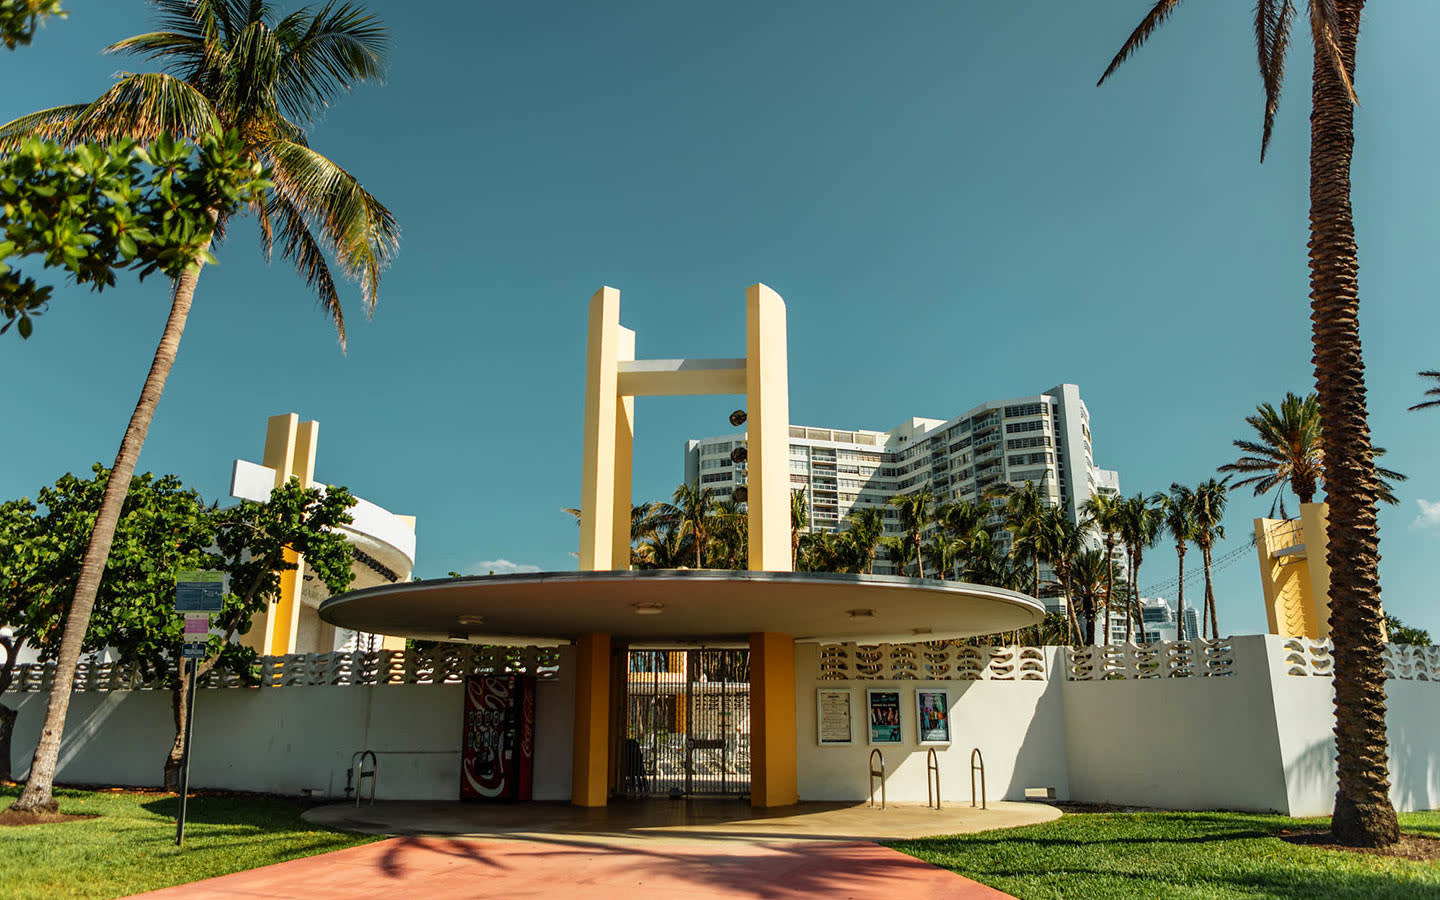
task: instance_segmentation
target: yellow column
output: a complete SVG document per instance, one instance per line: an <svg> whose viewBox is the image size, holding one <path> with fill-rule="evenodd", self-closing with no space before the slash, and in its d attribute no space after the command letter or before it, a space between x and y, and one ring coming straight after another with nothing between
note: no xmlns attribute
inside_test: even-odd
<svg viewBox="0 0 1440 900"><path fill-rule="evenodd" d="M588 327L582 470L579 569L586 572L603 569L613 565L614 502L616 486L616 426L619 419L617 388L620 341L619 308L620 291L605 286L593 295L590 306Z"/></svg>
<svg viewBox="0 0 1440 900"><path fill-rule="evenodd" d="M275 487L280 487L294 477L307 487L313 480L318 441L318 421L299 422L297 414L291 413L269 417L262 464L275 471ZM280 596L264 617L264 654L283 655L295 652L295 642L300 611L304 569L304 557L286 549L285 560L296 564L296 568L281 573Z"/></svg>
<svg viewBox="0 0 1440 900"><path fill-rule="evenodd" d="M789 432L786 317L784 303L774 291L761 283L747 288L747 349L746 362L749 546L749 569L753 571L791 571L790 545L791 539L788 449Z"/></svg>
<svg viewBox="0 0 1440 900"><path fill-rule="evenodd" d="M755 633L750 635L751 806L762 808L792 805L798 802L794 638L789 635L773 633Z"/></svg>
<svg viewBox="0 0 1440 900"><path fill-rule="evenodd" d="M576 639L575 668L575 712L572 765L572 803L577 806L594 807L605 806L608 798L609 773L610 669L610 636L606 634L585 634Z"/></svg>
<svg viewBox="0 0 1440 900"><path fill-rule="evenodd" d="M615 405L616 412L613 457L612 526L610 569L627 571L630 567L633 445L634 435L634 396L618 396ZM635 357L635 331L618 326L617 361L633 361Z"/></svg>
<svg viewBox="0 0 1440 900"><path fill-rule="evenodd" d="M1330 636L1330 602L1329 591L1331 571L1328 560L1328 505L1324 503L1300 504L1300 518L1308 565L1307 612L1313 624L1314 633L1308 636L1323 640Z"/></svg>

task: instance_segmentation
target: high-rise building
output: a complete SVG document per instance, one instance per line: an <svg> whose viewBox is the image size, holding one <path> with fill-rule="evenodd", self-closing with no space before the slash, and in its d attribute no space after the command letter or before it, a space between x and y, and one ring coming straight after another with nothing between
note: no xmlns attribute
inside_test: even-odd
<svg viewBox="0 0 1440 900"><path fill-rule="evenodd" d="M1137 642L1151 643L1162 641L1174 641L1178 639L1177 615L1174 606L1163 598L1142 598L1140 600L1141 616L1144 622L1144 636L1138 634L1138 629L1132 625L1131 636ZM1109 616L1109 643L1124 643L1126 632L1125 612L1112 609ZM1198 639L1201 635L1199 611L1194 605L1187 603L1184 614L1186 640ZM1096 628L1096 643L1105 643L1103 629Z"/></svg>
<svg viewBox="0 0 1440 900"><path fill-rule="evenodd" d="M981 501L996 484L1033 482L1053 506L1059 506L1078 525L1084 503L1094 494L1119 492L1119 473L1094 466L1089 413L1075 385L1062 384L1038 395L984 403L952 419L911 418L885 432L790 425L789 459L791 488L806 492L811 531L837 531L852 510L870 507L883 509L888 534L898 534L898 511L887 503L892 496L913 492L929 484L939 503L955 500ZM745 445L744 433L688 441L685 450L685 482L711 488L719 499L729 499L745 481L745 462L731 458L735 449ZM991 520L996 539L1009 546L998 515ZM889 572L889 562L877 561L876 572Z"/></svg>

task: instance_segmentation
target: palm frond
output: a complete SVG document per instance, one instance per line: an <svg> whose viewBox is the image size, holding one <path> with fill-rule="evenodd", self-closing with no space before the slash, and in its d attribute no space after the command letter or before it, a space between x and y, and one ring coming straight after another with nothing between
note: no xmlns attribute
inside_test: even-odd
<svg viewBox="0 0 1440 900"><path fill-rule="evenodd" d="M1408 407L1409 412L1421 409L1440 407L1440 386L1436 386L1424 392L1423 396L1437 398L1432 400L1427 400ZM1440 371L1429 370L1419 372L1419 376L1440 380Z"/></svg>
<svg viewBox="0 0 1440 900"><path fill-rule="evenodd" d="M107 54L132 54L167 62L173 74L184 75L203 65L206 58L207 42L201 37L194 34L176 31L156 31L133 36L114 43L104 49Z"/></svg>
<svg viewBox="0 0 1440 900"><path fill-rule="evenodd" d="M87 109L87 104L75 104L47 109L20 117L0 126L0 153L11 153L28 139L32 137L65 143L77 117Z"/></svg>
<svg viewBox="0 0 1440 900"><path fill-rule="evenodd" d="M1292 0L1261 0L1257 3L1256 16L1256 32L1260 71L1266 96L1260 157L1263 164L1268 147L1283 85L1285 60L1291 27L1296 10Z"/></svg>
<svg viewBox="0 0 1440 900"><path fill-rule="evenodd" d="M315 290L318 302L333 322L342 350L346 347L347 340L343 312L335 281L330 271L321 247L310 230L301 212L288 200L273 190L267 199L267 210L279 221L283 256L294 264L306 281L307 286Z"/></svg>
<svg viewBox="0 0 1440 900"><path fill-rule="evenodd" d="M77 115L66 142L104 141L122 137L148 142L163 132L192 140L204 133L219 131L220 123L209 100L193 87L181 80L164 73L123 74L113 86Z"/></svg>
<svg viewBox="0 0 1440 900"><path fill-rule="evenodd" d="M312 149L294 142L278 140L265 145L262 152L268 158L275 187L311 227L319 227L321 243L329 247L349 277L359 281L367 313L371 313L378 297L379 279L398 247L399 229L392 213L362 187L353 175Z"/></svg>
<svg viewBox="0 0 1440 900"><path fill-rule="evenodd" d="M1131 34L1097 82L1097 86L1101 85L1116 69L1132 55L1179 5L1180 0L1157 0L1154 6Z"/></svg>
<svg viewBox="0 0 1440 900"><path fill-rule="evenodd" d="M285 110L303 119L309 119L323 109L332 97L362 81L383 80L389 33L378 18L349 3L330 3L311 16L306 9L288 16L275 28L284 49L277 80L278 99Z"/></svg>

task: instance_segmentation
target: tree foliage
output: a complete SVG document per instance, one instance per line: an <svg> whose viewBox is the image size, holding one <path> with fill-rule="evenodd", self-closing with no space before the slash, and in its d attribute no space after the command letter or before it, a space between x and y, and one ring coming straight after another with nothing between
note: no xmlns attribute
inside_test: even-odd
<svg viewBox="0 0 1440 900"><path fill-rule="evenodd" d="M67 15L61 6L60 0L0 0L0 43L12 50L19 46L30 44L38 27L45 18L56 16L63 17Z"/></svg>
<svg viewBox="0 0 1440 900"><path fill-rule="evenodd" d="M0 160L0 311L5 321L0 334L14 326L22 339L31 336L34 318L44 310L54 289L22 274L14 267L22 258L35 257L47 268L60 269L75 282L99 290L115 285L117 272L134 269L142 279L157 271L173 278L201 262L215 262L208 250L218 210L223 215L256 198L269 184L259 163L244 156L238 136L206 134L193 146L164 135L145 146L125 139L106 144L83 144L67 149L34 138Z"/></svg>

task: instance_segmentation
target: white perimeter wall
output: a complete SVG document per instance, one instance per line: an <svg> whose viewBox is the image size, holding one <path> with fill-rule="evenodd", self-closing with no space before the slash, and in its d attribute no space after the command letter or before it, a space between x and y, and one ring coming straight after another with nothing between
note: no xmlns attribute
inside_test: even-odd
<svg viewBox="0 0 1440 900"><path fill-rule="evenodd" d="M199 690L197 696L190 784L199 789L223 789L294 794L311 787L329 796L343 796L352 753L365 747L379 754L378 799L458 799L463 686L455 685L332 686ZM152 786L162 782L162 767L174 734L169 692L158 691L80 692L72 695L57 779L65 783ZM567 648L563 651L558 679L538 682L534 797L539 800L569 800L573 722L573 665ZM3 701L20 711L11 747L16 773L25 777L43 718L47 695L8 693Z"/></svg>
<svg viewBox="0 0 1440 900"><path fill-rule="evenodd" d="M888 775L886 792L888 802L927 802L926 765L928 747L917 744L915 690L940 687L949 691L952 744L935 748L940 769L942 800L951 803L970 800L970 755L979 746L986 767L986 792L990 799L1023 799L1026 787L1054 787L1061 799L1069 794L1062 710L1062 684L1057 667L1061 649L1046 648L1046 666L1052 677L1047 681L818 681L818 645L801 643L796 649L797 694L798 792L803 801L863 801L869 798L868 757L873 747L867 743L866 689L892 689L901 692L903 743L880 745ZM818 745L816 688L850 688L856 742L850 746Z"/></svg>

